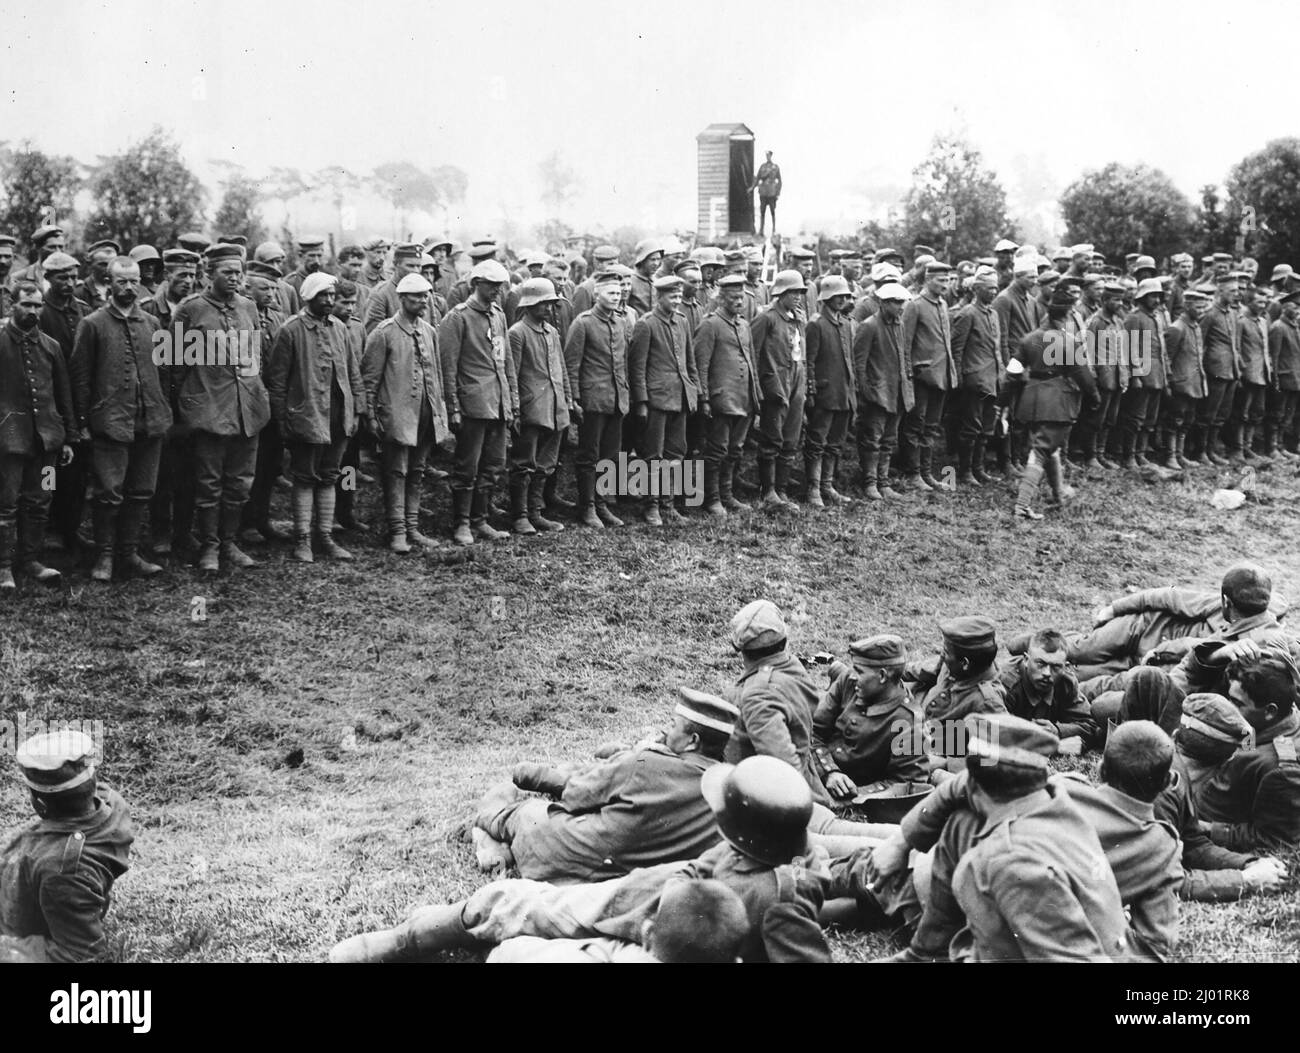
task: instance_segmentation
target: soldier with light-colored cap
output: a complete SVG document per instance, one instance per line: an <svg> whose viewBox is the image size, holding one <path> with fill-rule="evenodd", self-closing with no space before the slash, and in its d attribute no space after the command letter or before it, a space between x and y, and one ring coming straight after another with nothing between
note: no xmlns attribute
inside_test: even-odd
<svg viewBox="0 0 1300 1053"><path fill-rule="evenodd" d="M604 244L596 247L592 252L592 265L591 274L576 287L572 299L574 318L593 307L595 300L596 277L599 273L606 270L610 264L617 261L620 255L619 247L609 244Z"/></svg>
<svg viewBox="0 0 1300 1053"><path fill-rule="evenodd" d="M859 408L857 432L861 484L867 500L900 499L903 495L889 487L890 464L897 442L899 420L915 405L911 370L902 349L901 313L911 294L890 275L873 293L880 307L858 327L853 344L853 357Z"/></svg>
<svg viewBox="0 0 1300 1053"><path fill-rule="evenodd" d="M381 322L398 314L401 307L398 285L407 275L421 276L420 269L424 254L422 246L417 242L399 244L394 247L392 273L386 281L373 288L368 299L364 323L367 334L372 333ZM441 321L442 316L439 304L445 302L430 296L430 304L424 316L429 324L436 327Z"/></svg>
<svg viewBox="0 0 1300 1053"><path fill-rule="evenodd" d="M853 355L853 324L846 312L852 303L852 288L842 275L829 275L822 283L818 293L821 309L806 326L807 374L805 465L808 503L815 508L850 503L835 487L836 474L851 420L858 405Z"/></svg>
<svg viewBox="0 0 1300 1053"><path fill-rule="evenodd" d="M777 273L772 288L773 302L750 323L751 335L762 402L760 411L758 432L760 489L763 507L768 510L799 512L799 507L788 495L789 483L799 446L807 389L804 321L797 307L807 289L798 271L787 270Z"/></svg>
<svg viewBox="0 0 1300 1053"><path fill-rule="evenodd" d="M96 779L95 742L82 731L66 729L32 736L20 745L15 758L39 819L8 840L0 855L0 961L76 963L103 960L109 951L103 925L114 881L126 872L134 835L129 810L119 793Z"/></svg>
<svg viewBox="0 0 1300 1053"><path fill-rule="evenodd" d="M631 281L631 288L627 297L627 304L640 316L650 312L653 305L653 275L664 257L660 240L655 238L641 240L636 246L633 254L634 272Z"/></svg>

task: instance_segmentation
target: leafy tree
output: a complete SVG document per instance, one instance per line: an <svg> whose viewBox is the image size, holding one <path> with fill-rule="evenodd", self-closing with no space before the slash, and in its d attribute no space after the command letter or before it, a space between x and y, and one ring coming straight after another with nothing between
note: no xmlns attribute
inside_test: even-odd
<svg viewBox="0 0 1300 1053"><path fill-rule="evenodd" d="M935 246L941 253L946 245L950 259L971 258L989 254L999 238L1015 234L1008 221L1006 194L995 173L984 166L981 152L959 135L941 133L934 138L929 154L912 172L913 184L904 201L903 231L907 245L919 242Z"/></svg>
<svg viewBox="0 0 1300 1053"><path fill-rule="evenodd" d="M214 230L217 235L242 235L247 238L250 252L258 244L267 239L267 230L262 217L260 206L263 196L260 183L240 171L233 171L222 184L223 195L214 222Z"/></svg>
<svg viewBox="0 0 1300 1053"><path fill-rule="evenodd" d="M73 212L75 195L82 185L81 166L73 157L50 155L34 148L30 142L25 142L16 150L0 149L0 187L3 193L3 207L0 211L0 229L25 241L35 229L47 221L66 221Z"/></svg>
<svg viewBox="0 0 1300 1053"><path fill-rule="evenodd" d="M451 205L464 199L468 182L466 174L455 166L441 166L428 172L408 162L388 162L375 168L370 178L381 195L391 204L398 219L399 228L405 229L407 214L412 211L433 212L436 208L445 210Z"/></svg>
<svg viewBox="0 0 1300 1053"><path fill-rule="evenodd" d="M126 247L146 243L160 248L172 245L180 233L201 227L206 192L197 177L181 159L177 142L160 127L155 127L145 138L122 153L102 158L92 171L90 189L97 204L85 229L87 240L111 236Z"/></svg>
<svg viewBox="0 0 1300 1053"><path fill-rule="evenodd" d="M1300 137L1273 140L1235 165L1230 172L1226 184L1228 196L1228 230L1235 237L1240 232L1244 237L1244 250L1260 259L1262 269L1267 271L1280 262L1294 263L1300 256Z"/></svg>
<svg viewBox="0 0 1300 1053"><path fill-rule="evenodd" d="M1159 262L1173 253L1188 249L1193 243L1193 210L1190 202L1165 173L1145 165L1128 166L1112 163L1099 170L1087 171L1063 192L1059 203L1067 227L1066 242L1090 242L1111 261L1135 250L1152 256Z"/></svg>
<svg viewBox="0 0 1300 1053"><path fill-rule="evenodd" d="M1228 230L1228 218L1224 210L1219 188L1213 184L1206 184L1200 189L1201 201L1196 213L1195 224L1199 231L1199 239L1193 248L1189 249L1199 262L1200 257L1220 250L1232 240Z"/></svg>

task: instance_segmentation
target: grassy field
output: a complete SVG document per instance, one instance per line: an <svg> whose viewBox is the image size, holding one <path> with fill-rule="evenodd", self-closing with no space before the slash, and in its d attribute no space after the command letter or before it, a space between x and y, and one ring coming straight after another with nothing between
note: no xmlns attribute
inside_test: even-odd
<svg viewBox="0 0 1300 1053"><path fill-rule="evenodd" d="M1300 482L1290 468L1262 473L1245 509L1224 513L1209 506L1210 493L1231 478L1204 470L1187 482L1152 486L1115 477L1081 482L1078 501L1032 528L1012 520L1007 486L779 519L755 513L658 532L642 526L476 545L468 557L390 556L374 538L349 539L356 563L302 566L267 548L264 567L211 580L176 566L159 582L95 587L80 573L64 593L24 589L0 607L0 718L103 719L107 757L102 772L131 801L138 826L132 870L117 886L109 925L115 958L128 961L320 960L339 937L398 921L411 905L460 898L481 883L464 830L477 796L521 759L564 761L664 721L679 683L721 692L739 669L724 637L729 616L748 600L766 596L787 612L795 650L844 652L848 640L881 630L901 633L915 653L938 649L938 620L958 613L986 613L1005 635L1042 626L1083 627L1100 602L1131 589L1183 581L1213 589L1226 565L1244 556L1266 565L1283 595L1300 600L1296 505ZM1294 876L1283 893L1234 905L1185 905L1181 953L1193 960L1300 959L1300 920ZM836 957L856 961L894 948L887 934L835 934ZM27 817L26 793L7 779L0 790L0 827ZM377 522L373 488L363 496L363 512ZM433 521L445 527L446 493L440 492ZM207 621L192 620L196 596L203 599Z"/></svg>

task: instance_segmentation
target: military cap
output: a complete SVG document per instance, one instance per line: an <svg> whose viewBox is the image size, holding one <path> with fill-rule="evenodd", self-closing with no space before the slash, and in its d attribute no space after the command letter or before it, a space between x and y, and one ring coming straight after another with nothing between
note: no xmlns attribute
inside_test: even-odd
<svg viewBox="0 0 1300 1053"><path fill-rule="evenodd" d="M306 277L302 283L299 291L301 300L305 303L322 293L333 289L337 281L336 276L320 271L316 271Z"/></svg>
<svg viewBox="0 0 1300 1053"><path fill-rule="evenodd" d="M995 254L1005 252L1010 252L1014 253L1019 246L1013 241L1003 238L995 246L994 250Z"/></svg>
<svg viewBox="0 0 1300 1053"><path fill-rule="evenodd" d="M1071 285L1061 282L1056 285L1049 299L1049 309L1068 309L1074 306L1076 302Z"/></svg>
<svg viewBox="0 0 1300 1053"><path fill-rule="evenodd" d="M1072 254L1070 250L1062 246L1053 251L1050 257L1052 262L1070 259Z"/></svg>
<svg viewBox="0 0 1300 1053"><path fill-rule="evenodd" d="M325 238L321 235L312 234L300 237L296 242L297 248L301 251L310 251L323 248L325 243Z"/></svg>
<svg viewBox="0 0 1300 1053"><path fill-rule="evenodd" d="M501 263L494 259L484 259L473 267L470 272L469 279L472 284L477 281L500 284L507 283L510 279L509 274Z"/></svg>
<svg viewBox="0 0 1300 1053"><path fill-rule="evenodd" d="M121 247L117 241L112 239L101 239L88 247L86 251L88 256L95 254L99 250L106 249L111 250L114 256L121 255Z"/></svg>
<svg viewBox="0 0 1300 1053"><path fill-rule="evenodd" d="M445 235L433 235L425 244L426 249L431 251L438 248L445 248L450 252L454 245L453 241Z"/></svg>
<svg viewBox="0 0 1300 1053"><path fill-rule="evenodd" d="M783 270L776 274L771 289L771 296L775 298L788 292L795 291L806 292L806 285L802 276L797 270Z"/></svg>
<svg viewBox="0 0 1300 1053"><path fill-rule="evenodd" d="M271 281L277 281L283 277L283 273L281 269L273 264L258 260L248 262L247 273L249 277L256 277ZM184 259L177 262L189 262ZM186 250L178 250L183 252Z"/></svg>
<svg viewBox="0 0 1300 1053"><path fill-rule="evenodd" d="M74 256L60 251L52 254L45 260L42 266L45 273L58 272L79 268L79 263Z"/></svg>
<svg viewBox="0 0 1300 1053"><path fill-rule="evenodd" d="M935 261L935 257L931 255L924 255L924 254L913 259L913 263L914 267L924 268Z"/></svg>
<svg viewBox="0 0 1300 1053"><path fill-rule="evenodd" d="M93 740L83 732L71 729L31 736L17 749L16 760L28 787L40 793L53 794L77 788L90 780L95 774L94 756L95 748Z"/></svg>
<svg viewBox="0 0 1300 1053"><path fill-rule="evenodd" d="M1171 263L1176 266L1183 263L1194 263L1193 257L1189 253L1183 252L1174 254L1171 258Z"/></svg>
<svg viewBox="0 0 1300 1053"><path fill-rule="evenodd" d="M239 245L246 248L248 240L246 236L241 234L223 234L218 236L217 241L218 243Z"/></svg>
<svg viewBox="0 0 1300 1053"><path fill-rule="evenodd" d="M1126 287L1122 282L1111 278L1102 282L1102 292L1106 295L1122 295L1125 291Z"/></svg>
<svg viewBox="0 0 1300 1053"><path fill-rule="evenodd" d="M757 600L748 604L734 615L730 624L730 641L736 650L755 650L772 647L788 638L788 629L778 608L768 600Z"/></svg>
<svg viewBox="0 0 1300 1053"><path fill-rule="evenodd" d="M554 256L547 259L547 265L566 271L570 270L570 260L562 256Z"/></svg>
<svg viewBox="0 0 1300 1053"><path fill-rule="evenodd" d="M1293 277L1295 273L1291 265L1284 263L1279 263L1274 267L1270 280L1272 282L1279 282Z"/></svg>
<svg viewBox="0 0 1300 1053"><path fill-rule="evenodd" d="M660 241L659 249L666 255L680 255L686 253L686 247L676 235L670 235Z"/></svg>
<svg viewBox="0 0 1300 1053"><path fill-rule="evenodd" d="M925 265L925 271L927 275L934 274L943 274L950 273L953 269L949 264L936 260L932 260Z"/></svg>
<svg viewBox="0 0 1300 1053"><path fill-rule="evenodd" d="M787 250L786 254L789 258L797 260L808 260L815 259L815 252L808 248L801 246L794 246Z"/></svg>
<svg viewBox="0 0 1300 1053"><path fill-rule="evenodd" d="M140 263L151 260L160 260L161 258L158 252L152 245L142 244L132 248L128 254L131 259L138 263Z"/></svg>
<svg viewBox="0 0 1300 1053"><path fill-rule="evenodd" d="M986 257L978 257L974 264L983 267L988 267L992 268L996 267L997 261L995 257L990 256ZM971 261L959 261L959 266L964 262L969 265Z"/></svg>
<svg viewBox="0 0 1300 1053"><path fill-rule="evenodd" d="M188 232L179 235L177 239L180 246L194 252L204 254L211 244L207 237L197 232Z"/></svg>
<svg viewBox="0 0 1300 1053"><path fill-rule="evenodd" d="M613 260L617 260L620 255L620 251L618 247L610 244L606 244L595 247L592 254L594 260L602 262L607 262Z"/></svg>
<svg viewBox="0 0 1300 1053"><path fill-rule="evenodd" d="M237 260L242 263L244 259L244 250L240 246L228 244L217 244L209 247L203 252L203 256L209 264L231 260Z"/></svg>
<svg viewBox="0 0 1300 1053"><path fill-rule="evenodd" d="M897 282L887 282L875 290L876 299L883 301L890 301L907 302L912 298L910 292L903 286Z"/></svg>
<svg viewBox="0 0 1300 1053"><path fill-rule="evenodd" d="M1094 250L1095 246L1090 243L1080 243L1071 247L1069 251L1071 257L1078 255L1084 255L1091 256Z"/></svg>
<svg viewBox="0 0 1300 1053"><path fill-rule="evenodd" d="M1239 283L1249 285L1253 280L1253 276L1251 272L1241 269L1228 272L1230 276L1238 280Z"/></svg>
<svg viewBox="0 0 1300 1053"><path fill-rule="evenodd" d="M476 261L481 260L491 259L495 257L497 250L496 242L487 242L485 243L477 242L470 246L469 253L471 259ZM421 245L421 252L424 250Z"/></svg>
<svg viewBox="0 0 1300 1053"><path fill-rule="evenodd" d="M720 697L684 686L679 686L678 691L679 700L674 709L675 714L695 724L730 735L739 716L739 711L736 706Z"/></svg>
<svg viewBox="0 0 1300 1053"><path fill-rule="evenodd" d="M619 273L609 268L605 268L596 272L593 276L593 282L596 286L621 282L621 277Z"/></svg>
<svg viewBox="0 0 1300 1053"><path fill-rule="evenodd" d="M1232 262L1233 258L1232 254L1225 252L1215 252L1212 256L1212 261L1216 263L1225 262Z"/></svg>
<svg viewBox="0 0 1300 1053"><path fill-rule="evenodd" d="M843 258L846 260L860 260L863 258L860 250L856 248L850 248L846 250Z"/></svg>
<svg viewBox="0 0 1300 1053"><path fill-rule="evenodd" d="M1193 289L1189 289L1188 292L1194 292L1208 299L1213 299L1217 291L1217 285L1207 282L1196 285Z"/></svg>
<svg viewBox="0 0 1300 1053"><path fill-rule="evenodd" d="M659 239L651 238L646 238L637 243L634 250L634 263L639 264L648 258L658 253L662 254L662 247Z"/></svg>
<svg viewBox="0 0 1300 1053"><path fill-rule="evenodd" d="M725 263L733 263L745 260L745 253L744 249L738 248L726 250L722 253Z"/></svg>
<svg viewBox="0 0 1300 1053"><path fill-rule="evenodd" d="M257 245L254 251L254 259L261 261L266 262L284 258L286 254L284 249L276 241L265 241Z"/></svg>
<svg viewBox="0 0 1300 1053"><path fill-rule="evenodd" d="M990 267L979 267L970 278L972 284L991 284L996 286L999 282L999 277L997 271Z"/></svg>
<svg viewBox="0 0 1300 1053"><path fill-rule="evenodd" d="M929 246L921 244L914 244L913 249L914 259L920 256L927 255L932 257L936 255L936 250Z"/></svg>
<svg viewBox="0 0 1300 1053"><path fill-rule="evenodd" d="M676 289L680 289L683 284L683 280L675 274L670 275L665 275L655 278L652 283L654 290L660 292Z"/></svg>
<svg viewBox="0 0 1300 1053"><path fill-rule="evenodd" d="M610 263L606 269L621 278L629 278L633 277L635 273L632 268L620 263Z"/></svg>
<svg viewBox="0 0 1300 1053"><path fill-rule="evenodd" d="M880 263L890 259L897 259L901 265L903 261L903 257L900 251L896 249L887 247L876 250L872 258L874 263Z"/></svg>
<svg viewBox="0 0 1300 1053"><path fill-rule="evenodd" d="M1211 254L1200 257L1203 265L1209 265L1213 264L1214 260L1214 256Z"/></svg>
<svg viewBox="0 0 1300 1053"><path fill-rule="evenodd" d="M409 259L417 259L424 254L422 245L418 243L403 243L394 247L393 251L394 261Z"/></svg>
<svg viewBox="0 0 1300 1053"><path fill-rule="evenodd" d="M419 258L419 268L422 270L428 267L435 267L439 266L437 262L432 256L425 252Z"/></svg>
<svg viewBox="0 0 1300 1053"><path fill-rule="evenodd" d="M182 248L172 248L165 250L162 254L162 259L165 266L182 265L197 265L201 258L198 254ZM278 268L274 268L278 277L280 273ZM261 264L265 266L272 266L267 264Z"/></svg>
<svg viewBox="0 0 1300 1053"><path fill-rule="evenodd" d="M519 298L518 307L525 307L534 306L541 303L558 301L559 297L553 284L549 279L539 277L526 279L518 287Z"/></svg>
<svg viewBox="0 0 1300 1053"><path fill-rule="evenodd" d="M1140 254L1135 252L1125 254L1125 260L1126 264L1131 264L1140 258Z"/></svg>
<svg viewBox="0 0 1300 1053"><path fill-rule="evenodd" d="M848 254L850 250L837 248L829 251L828 256L830 260L843 260Z"/></svg>
<svg viewBox="0 0 1300 1053"><path fill-rule="evenodd" d="M1300 289L1298 289L1281 297L1279 302L1284 304L1289 303L1300 303Z"/></svg>
<svg viewBox="0 0 1300 1053"><path fill-rule="evenodd" d="M981 766L1001 765L1029 770L1047 771L1050 758L1058 752L1060 740L1055 731L1028 720L1004 712L971 714L964 719L967 731L966 754L977 758L976 763Z"/></svg>
<svg viewBox="0 0 1300 1053"><path fill-rule="evenodd" d="M1193 299L1198 301L1212 299L1211 294L1204 291L1199 286L1195 288L1190 288L1185 291L1183 295L1184 300Z"/></svg>
<svg viewBox="0 0 1300 1053"><path fill-rule="evenodd" d="M420 295L430 293L433 287L422 275L415 273L408 273L401 278L396 287L396 292L400 295L415 294Z"/></svg>
<svg viewBox="0 0 1300 1053"><path fill-rule="evenodd" d="M729 274L721 277L717 283L720 288L743 287L746 283L744 276L739 274Z"/></svg>
<svg viewBox="0 0 1300 1053"><path fill-rule="evenodd" d="M839 295L847 296L852 295L847 281L842 275L828 275L822 279L817 297L819 302L828 300Z"/></svg>
<svg viewBox="0 0 1300 1053"><path fill-rule="evenodd" d="M64 229L55 225L43 225L35 230L31 235L30 240L34 246L40 246L51 237L64 235Z"/></svg>
<svg viewBox="0 0 1300 1053"><path fill-rule="evenodd" d="M1045 286L1053 284L1059 281L1061 277L1060 273L1050 269L1040 273L1037 277L1037 284L1040 286Z"/></svg>
<svg viewBox="0 0 1300 1053"><path fill-rule="evenodd" d="M17 244L17 239L12 235L0 233L0 245L6 245L13 246Z"/></svg>
<svg viewBox="0 0 1300 1053"><path fill-rule="evenodd" d="M1017 276L1027 275L1034 276L1038 274L1038 258L1035 256L1022 256L1017 257L1013 265L1013 274Z"/></svg>
<svg viewBox="0 0 1300 1053"><path fill-rule="evenodd" d="M1158 278L1149 278L1141 280L1138 284L1135 294L1135 299L1140 299L1148 295L1155 294L1164 294L1164 289L1162 284Z"/></svg>
<svg viewBox="0 0 1300 1053"><path fill-rule="evenodd" d="M981 616L962 616L941 622L939 626L942 635L955 646L970 650L992 647L996 646L995 626L991 619Z"/></svg>
<svg viewBox="0 0 1300 1053"><path fill-rule="evenodd" d="M855 670L860 673L870 668L890 668L904 665L906 661L906 648L902 638L893 634L881 634L854 641L849 648L851 661Z"/></svg>
<svg viewBox="0 0 1300 1053"><path fill-rule="evenodd" d="M363 243L363 248L368 251L376 251L385 250L391 247L391 242L387 239L380 236L376 236L369 239Z"/></svg>
<svg viewBox="0 0 1300 1053"><path fill-rule="evenodd" d="M1221 285L1238 283L1240 279L1236 273L1230 272L1226 272L1215 277L1216 284Z"/></svg>
<svg viewBox="0 0 1300 1053"><path fill-rule="evenodd" d="M1098 251L1094 251L1092 254L1092 259L1095 263L1099 261L1104 263L1106 258L1105 258L1104 254Z"/></svg>
<svg viewBox="0 0 1300 1053"><path fill-rule="evenodd" d="M1194 693L1184 697L1179 725L1175 737L1180 750L1199 760L1222 760L1230 756L1240 748L1249 748L1253 743L1253 730L1235 704L1223 696L1213 693Z"/></svg>
<svg viewBox="0 0 1300 1053"><path fill-rule="evenodd" d="M1149 269L1156 270L1156 263L1153 257L1143 255L1135 258L1133 262L1133 270Z"/></svg>
<svg viewBox="0 0 1300 1053"><path fill-rule="evenodd" d="M674 273L683 276L690 271L699 271L700 265L696 260L688 258L680 261L674 266Z"/></svg>
<svg viewBox="0 0 1300 1053"><path fill-rule="evenodd" d="M1099 284L1104 280L1104 275L1096 272L1088 272L1083 276L1082 283L1084 286Z"/></svg>
<svg viewBox="0 0 1300 1053"><path fill-rule="evenodd" d="M762 262L763 258L763 252L756 246L746 246L743 251L746 262Z"/></svg>
<svg viewBox="0 0 1300 1053"><path fill-rule="evenodd" d="M881 262L873 265L870 272L870 280L874 283L880 284L892 280L896 281L901 279L902 274L898 267L890 263Z"/></svg>

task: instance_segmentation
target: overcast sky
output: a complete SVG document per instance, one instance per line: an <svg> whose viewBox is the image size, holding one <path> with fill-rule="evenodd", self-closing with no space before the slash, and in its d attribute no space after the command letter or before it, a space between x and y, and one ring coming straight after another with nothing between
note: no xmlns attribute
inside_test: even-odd
<svg viewBox="0 0 1300 1053"><path fill-rule="evenodd" d="M580 226L694 228L696 134L710 122L743 121L756 132L758 156L772 148L785 176L782 226L854 228L879 203L899 196L936 131L963 129L1001 177L1015 205L1048 201L1082 171L1113 160L1161 167L1191 196L1268 139L1296 133L1292 62L1281 60L1281 44L1297 40L1300 8L1242 0L1224 5L1095 0L1086 4L932 2L882 5L823 2L537 2L379 4L342 0L43 2L7 6L0 59L4 138L87 159L120 150L158 123L175 131L186 157L207 181L216 180L211 159L235 160L256 176L277 165L312 169L335 163L364 172L387 160L458 165L469 174L470 196L451 227L493 231L506 214L526 224L544 217L536 163L557 148L583 180L565 218Z"/></svg>

